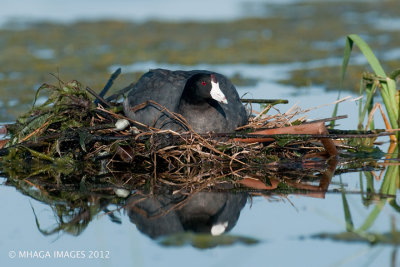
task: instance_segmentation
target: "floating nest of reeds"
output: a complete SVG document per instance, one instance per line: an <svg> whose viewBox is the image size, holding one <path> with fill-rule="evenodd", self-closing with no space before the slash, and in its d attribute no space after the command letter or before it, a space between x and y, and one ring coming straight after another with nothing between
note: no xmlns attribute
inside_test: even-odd
<svg viewBox="0 0 400 267"><path fill-rule="evenodd" d="M61 190L73 191L81 187L84 181L86 190L103 194L114 194L117 188L131 189L144 187L157 190L157 185L168 185L173 191L189 192L212 188L233 190L245 186L262 190L282 186L282 180L290 187L303 180L319 179L329 171L331 178L338 162L339 153L333 139L342 136L337 132L328 131L324 124L332 118L306 123L305 118L295 119L299 114L298 110L292 109L284 114L277 112L273 115L268 115L270 109L274 108L272 104L267 104L261 112L252 116L248 124L233 133L215 133L201 134L191 131L179 133L168 130L161 130L146 126L125 117L122 111L121 104L117 101L129 88L124 89L106 100L76 81L65 83L61 81L57 86L45 84L38 89L35 100L39 99L39 95L46 93L48 98L44 103L36 104L25 114L19 117L15 124L7 125L1 130L9 135L7 139L2 141L0 152L2 158L1 169L10 177L27 180L38 187L57 191ZM388 133L365 132L363 137L374 137ZM346 151L357 151L355 146L346 146ZM179 114L171 114L179 119L185 121Z"/></svg>

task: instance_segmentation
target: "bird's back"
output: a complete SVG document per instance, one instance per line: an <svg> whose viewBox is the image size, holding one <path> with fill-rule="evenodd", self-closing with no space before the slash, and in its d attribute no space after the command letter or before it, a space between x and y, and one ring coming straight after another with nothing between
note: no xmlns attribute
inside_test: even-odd
<svg viewBox="0 0 400 267"><path fill-rule="evenodd" d="M126 115L134 120L156 128L177 130L186 129L171 116L160 107L150 104L140 109L134 109L149 100L156 102L170 111L182 114L194 130L201 133L209 131L222 132L230 132L247 122L247 115L235 87L225 76L215 73L221 89L228 101L228 105L213 102L205 109L196 107L180 106L182 94L188 79L194 75L200 73L214 73L206 70L180 71L173 71L161 69L154 69L144 74L129 93L124 102L124 110Z"/></svg>

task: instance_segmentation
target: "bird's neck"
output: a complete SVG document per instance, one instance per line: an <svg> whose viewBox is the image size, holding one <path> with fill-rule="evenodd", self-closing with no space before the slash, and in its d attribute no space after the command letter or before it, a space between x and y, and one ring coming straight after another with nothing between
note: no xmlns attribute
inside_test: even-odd
<svg viewBox="0 0 400 267"><path fill-rule="evenodd" d="M198 94L196 89L192 87L186 87L182 94L181 100L181 104L190 105L194 105L199 106L203 105L207 103L206 99L199 95Z"/></svg>

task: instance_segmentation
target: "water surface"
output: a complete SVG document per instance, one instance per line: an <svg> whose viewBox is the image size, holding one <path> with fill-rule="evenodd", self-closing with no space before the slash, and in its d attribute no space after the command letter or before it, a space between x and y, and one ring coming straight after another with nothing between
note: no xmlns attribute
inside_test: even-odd
<svg viewBox="0 0 400 267"><path fill-rule="evenodd" d="M2 28L0 32L0 45L5 51L0 58L0 93L0 122L12 122L20 114L28 109L37 88L44 82L58 83L47 73L57 73L65 80L77 79L97 89L101 88L112 71L121 66L124 74L117 82L114 89L123 88L148 69L158 67L174 69L211 69L235 79L239 94L254 98L281 98L289 100L289 104L276 106L282 113L296 103L303 109L333 103L338 97L337 88L345 35L351 33L361 34L373 47L388 70L398 67L398 28L395 24L397 1L385 1L379 4L369 1L327 3L322 1L264 1L231 1L229 5L222 1L203 1L201 5L185 1L119 1L115 2L97 1L59 3L44 1L8 3L0 11ZM200 249L191 245L166 247L140 230L131 220L124 209L114 213L121 223L113 222L106 212L100 212L78 236L63 230L46 236L38 229L55 229L57 222L50 205L26 195L8 183L5 174L0 179L0 201L3 213L0 234L0 262L5 266L172 266L219 266L223 265L242 266L256 265L291 266L399 266L397 245L371 245L367 242L335 241L311 237L320 233L340 233L346 231L343 201L340 191L343 185L356 229L362 225L376 206L376 201L367 202L361 193L369 182L378 193L384 180L366 178L365 172L356 171L340 174L340 167L332 179L324 198L316 198L309 195L273 193L267 196L249 195L234 226L227 234L259 240L258 244L248 245L239 242L234 245ZM399 215L395 208L386 204L368 232L390 233L392 220L397 224ZM350 81L339 97L357 97L359 77L366 63L362 56L355 55L350 64L359 65L349 76ZM339 105L339 115L346 114L349 118L337 122L340 129L356 129L358 102L348 101ZM21 258L18 253L26 251L36 252L85 251L85 258ZM311 119L327 118L332 115L333 105L326 105L305 114ZM88 259L90 251L109 252L109 259ZM382 120L377 116L376 128L384 128ZM122 206L109 203L106 208L113 210ZM386 142L381 148L385 153L388 147ZM10 258L12 250L17 253L15 258ZM35 214L39 220L40 228L36 225ZM333 8L341 10L337 13L330 12ZM25 184L31 191L36 189Z"/></svg>

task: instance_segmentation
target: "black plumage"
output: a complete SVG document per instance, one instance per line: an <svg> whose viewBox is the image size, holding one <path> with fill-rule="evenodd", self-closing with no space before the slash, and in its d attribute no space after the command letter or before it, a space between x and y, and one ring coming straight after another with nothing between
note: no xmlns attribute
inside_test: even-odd
<svg viewBox="0 0 400 267"><path fill-rule="evenodd" d="M230 132L238 127L243 125L249 120L245 109L241 102L235 87L226 77L220 74L204 70L180 71L173 71L162 69L154 69L144 74L138 81L128 95L124 102L124 112L129 118L150 126L162 129L170 129L176 131L188 130L186 127L158 105L152 104L146 101L151 100L167 108L169 111L181 114L186 120L194 131L201 133L212 131L215 132ZM217 81L222 92L226 99L219 101L215 100L215 91L214 98L210 95L210 87L208 83L213 79ZM144 103L148 105L139 105Z"/></svg>

